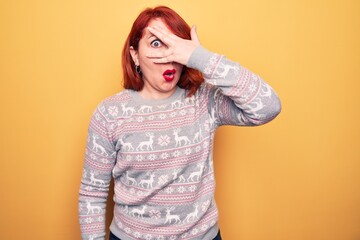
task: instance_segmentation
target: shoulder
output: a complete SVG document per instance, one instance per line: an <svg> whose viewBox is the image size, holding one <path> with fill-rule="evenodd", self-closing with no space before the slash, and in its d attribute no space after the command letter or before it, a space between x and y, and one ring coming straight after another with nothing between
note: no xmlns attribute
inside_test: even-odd
<svg viewBox="0 0 360 240"><path fill-rule="evenodd" d="M101 101L99 105L106 105L106 106L122 104L129 102L131 99L131 93L130 93L132 90L125 89L113 95L107 97Z"/></svg>
<svg viewBox="0 0 360 240"><path fill-rule="evenodd" d="M96 113L100 114L109 120L111 120L117 117L121 108L122 105L126 105L127 103L131 101L131 91L133 90L129 90L125 89L113 95L107 97L100 101L95 110Z"/></svg>

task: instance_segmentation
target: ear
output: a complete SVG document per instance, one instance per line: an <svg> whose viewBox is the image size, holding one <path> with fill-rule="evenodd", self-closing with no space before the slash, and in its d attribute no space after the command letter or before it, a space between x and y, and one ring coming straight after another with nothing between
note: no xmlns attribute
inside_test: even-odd
<svg viewBox="0 0 360 240"><path fill-rule="evenodd" d="M130 47L130 54L132 58L132 59L137 66L139 65L138 52L139 51L135 50L131 45Z"/></svg>

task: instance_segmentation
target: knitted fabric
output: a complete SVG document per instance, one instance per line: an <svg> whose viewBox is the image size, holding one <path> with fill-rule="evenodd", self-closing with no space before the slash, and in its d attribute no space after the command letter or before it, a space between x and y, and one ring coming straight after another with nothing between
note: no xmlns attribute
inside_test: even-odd
<svg viewBox="0 0 360 240"><path fill-rule="evenodd" d="M215 185L212 152L215 129L222 125L252 126L266 123L276 117L281 108L279 99L271 87L259 77L245 68L221 55L212 53L199 46L191 56L187 66L202 71L205 80L193 97L187 97L187 90L178 88L171 97L161 100L145 100L134 90L125 90L102 101L96 109L90 121L83 173L80 190L79 205L79 219L83 239L105 239L105 209L111 177L114 177L114 217L110 227L111 231L122 240L133 239L213 239L218 231L218 212L214 198Z"/></svg>

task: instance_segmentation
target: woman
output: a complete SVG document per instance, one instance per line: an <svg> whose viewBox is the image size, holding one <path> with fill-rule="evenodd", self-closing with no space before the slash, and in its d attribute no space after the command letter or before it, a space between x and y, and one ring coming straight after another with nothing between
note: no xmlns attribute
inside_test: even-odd
<svg viewBox="0 0 360 240"><path fill-rule="evenodd" d="M201 46L194 27L190 28L182 18L171 9L162 6L142 11L135 21L123 49L124 90L102 101L95 111L91 119L79 200L79 216L83 239L105 239L105 211L110 179L114 177L114 216L110 227L111 233L110 239L221 239L218 224L218 213L214 198L215 184L212 157L212 149L215 130L222 125L254 126L264 124L275 118L280 112L280 102L273 89L256 75L238 64L227 59L221 55L210 52Z"/></svg>

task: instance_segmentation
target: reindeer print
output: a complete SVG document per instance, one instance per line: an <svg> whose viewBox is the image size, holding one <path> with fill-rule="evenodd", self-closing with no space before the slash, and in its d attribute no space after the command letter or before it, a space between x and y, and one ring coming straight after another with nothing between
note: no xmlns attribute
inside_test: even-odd
<svg viewBox="0 0 360 240"><path fill-rule="evenodd" d="M137 150L139 150L143 151L143 147L146 147L146 150L151 150L149 149L153 150L153 144L154 134L152 133L146 133L146 136L150 137L149 138L149 140L147 141L140 142L140 143L136 149Z"/></svg>
<svg viewBox="0 0 360 240"><path fill-rule="evenodd" d="M170 224L171 224L173 219L175 221L175 225L177 223L181 223L181 221L179 215L171 214L171 210L172 211L176 208L174 207L169 207L171 208L167 208L166 211L166 217L165 224L169 223Z"/></svg>
<svg viewBox="0 0 360 240"><path fill-rule="evenodd" d="M101 154L102 155L108 156L108 155L104 147L97 143L96 140L100 138L99 137L95 135L92 135L93 140L92 141L93 147L92 145L92 150L93 150L97 153Z"/></svg>
<svg viewBox="0 0 360 240"><path fill-rule="evenodd" d="M198 163L197 166L198 168L199 166L199 170L191 173L187 180L188 182L190 181L194 181L194 177L195 179L195 181L199 181L200 179L200 177L204 169L204 164L202 163Z"/></svg>
<svg viewBox="0 0 360 240"><path fill-rule="evenodd" d="M203 138L202 133L201 127L199 127L199 131L195 133L194 138L193 136L193 141L191 142L195 143L200 142L202 139Z"/></svg>
<svg viewBox="0 0 360 240"><path fill-rule="evenodd" d="M127 116L132 115L135 111L136 110L132 107L126 107L126 104L121 104L122 112L123 112L123 116Z"/></svg>
<svg viewBox="0 0 360 240"><path fill-rule="evenodd" d="M87 201L86 203L87 213L88 214L102 213L103 211L101 207L99 206L92 206L90 201Z"/></svg>
<svg viewBox="0 0 360 240"><path fill-rule="evenodd" d="M139 219L140 217L143 218L143 214L144 214L147 207L146 205L141 208L143 209L138 209L134 208L134 209L130 211L129 215L131 215L133 217L137 216Z"/></svg>
<svg viewBox="0 0 360 240"><path fill-rule="evenodd" d="M129 151L134 150L134 149L131 143L128 142L124 142L120 137L119 141L123 147L125 149L123 150L128 150Z"/></svg>
<svg viewBox="0 0 360 240"><path fill-rule="evenodd" d="M228 75L230 70L233 70L236 74L239 70L239 67L235 65L231 65L222 63L220 63L216 72L217 76L217 78L224 78Z"/></svg>
<svg viewBox="0 0 360 240"><path fill-rule="evenodd" d="M177 100L177 101L172 102L171 106L173 109L182 107L183 105L182 101L181 100Z"/></svg>
<svg viewBox="0 0 360 240"><path fill-rule="evenodd" d="M126 181L128 185L137 185L137 183L135 179L135 178L129 176L129 172L127 170L126 175Z"/></svg>
<svg viewBox="0 0 360 240"><path fill-rule="evenodd" d="M138 111L140 113L151 113L153 111L153 107L152 106L148 106L144 105L143 106L142 105Z"/></svg>
<svg viewBox="0 0 360 240"><path fill-rule="evenodd" d="M183 142L185 146L186 144L190 144L191 142L187 136L179 136L178 134L180 131L180 129L174 129L173 132L173 134L175 138L176 144L175 146L180 146L184 145L182 144Z"/></svg>
<svg viewBox="0 0 360 240"><path fill-rule="evenodd" d="M151 174L149 179L145 179L141 180L138 186L143 187L144 189L144 187L152 189L153 188L153 184L155 175L153 174Z"/></svg>
<svg viewBox="0 0 360 240"><path fill-rule="evenodd" d="M105 186L105 181L100 179L95 178L95 173L94 171L90 171L90 183L94 185L98 185L97 184L101 186Z"/></svg>
<svg viewBox="0 0 360 240"><path fill-rule="evenodd" d="M189 213L186 217L183 222L188 222L195 221L198 217L198 204L195 204L194 206L195 208L193 212Z"/></svg>

